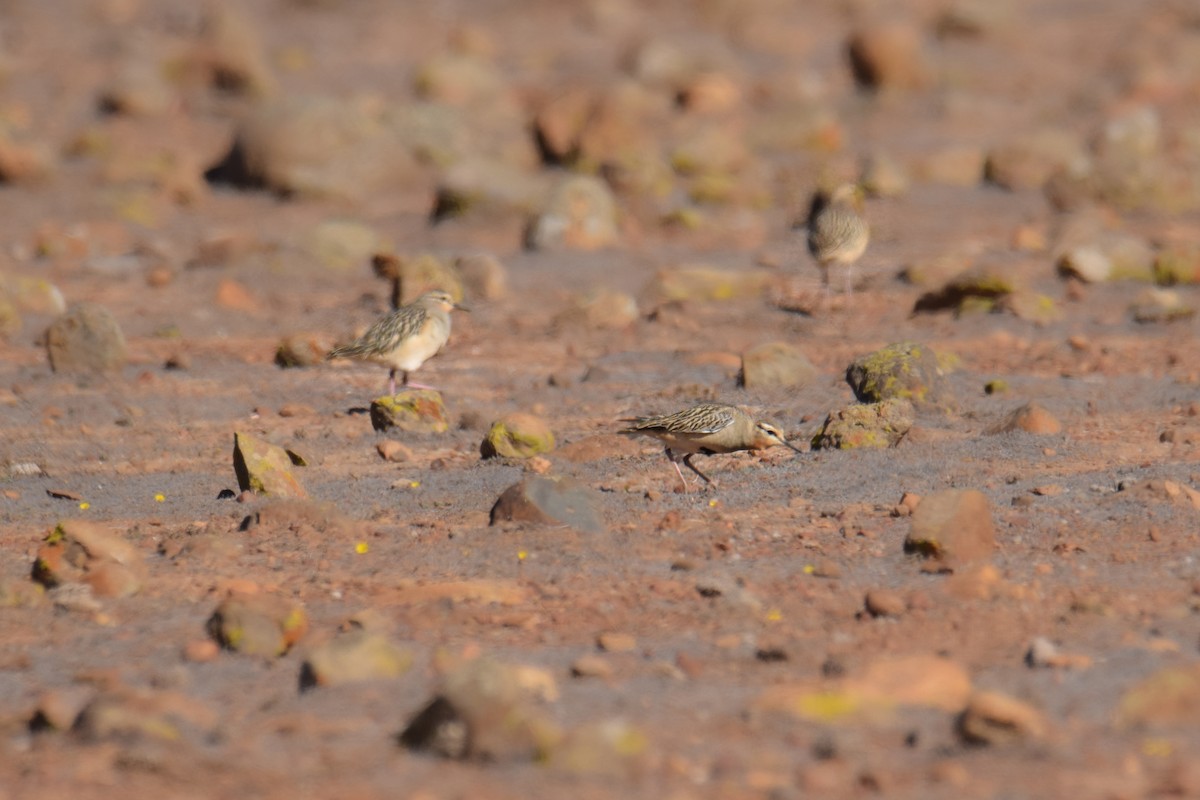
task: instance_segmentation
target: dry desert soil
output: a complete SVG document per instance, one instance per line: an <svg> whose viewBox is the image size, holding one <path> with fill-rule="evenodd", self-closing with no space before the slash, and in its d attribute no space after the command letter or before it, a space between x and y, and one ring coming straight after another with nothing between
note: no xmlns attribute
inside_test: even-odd
<svg viewBox="0 0 1200 800"><path fill-rule="evenodd" d="M251 0L221 4L162 0L0 1L0 798L761 798L838 797L1123 798L1200 796L1200 265L1200 8L1191 0L706 0L641 3L630 0ZM462 293L449 345L413 376L441 391L448 425L442 432L375 431L368 409L386 386L384 367L319 358L390 309L392 286L372 270L373 257L399 271L404 299L434 284ZM704 399L741 405L777 425L798 447L697 458L717 486L684 492L656 441L618 436L621 418L679 410ZM844 378L851 362L896 342L917 342L935 388L891 446L813 447L829 416L863 410ZM800 228L811 193L856 181L872 236L851 294L825 294ZM518 481L562 478L595 524L491 520L495 500ZM244 491L234 470L235 433L293 451L307 466L287 465L308 499ZM516 411L537 417L557 446L533 458L481 458L491 422ZM114 320L124 338L50 356L48 329L80 304ZM740 377L745 352L782 341L812 365L787 386ZM920 517L952 515L943 536L977 552L927 557L904 549Z"/></svg>

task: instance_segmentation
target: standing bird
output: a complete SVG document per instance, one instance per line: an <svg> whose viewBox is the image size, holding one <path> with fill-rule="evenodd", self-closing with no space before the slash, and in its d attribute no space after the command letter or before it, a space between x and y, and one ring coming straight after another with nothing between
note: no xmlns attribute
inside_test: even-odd
<svg viewBox="0 0 1200 800"><path fill-rule="evenodd" d="M334 349L326 355L326 360L338 358L351 358L379 363L389 367L389 393L394 396L396 392L396 372L402 373L402 387L431 388L420 384L409 384L408 375L439 352L448 341L451 331L451 309L468 310L455 302L449 293L443 290L433 290L422 295L413 302L399 308L376 322L361 336L352 343Z"/></svg>
<svg viewBox="0 0 1200 800"><path fill-rule="evenodd" d="M672 414L621 420L634 423L631 427L621 430L621 434L650 436L666 444L666 454L683 483L683 491L687 492L687 482L679 466L680 461L708 484L713 482L690 461L695 454L713 455L744 450L760 450L783 444L798 453L803 452L787 442L781 431L769 423L755 421L753 417L740 408L726 404L702 403Z"/></svg>
<svg viewBox="0 0 1200 800"><path fill-rule="evenodd" d="M807 224L807 243L809 251L816 260L821 271L823 283L828 293L830 284L830 269L834 264L845 266L845 293L850 294L853 288L853 264L864 254L869 242L869 227L858 211L861 202L858 187L853 184L841 184L831 192L822 190L815 193L812 199Z"/></svg>

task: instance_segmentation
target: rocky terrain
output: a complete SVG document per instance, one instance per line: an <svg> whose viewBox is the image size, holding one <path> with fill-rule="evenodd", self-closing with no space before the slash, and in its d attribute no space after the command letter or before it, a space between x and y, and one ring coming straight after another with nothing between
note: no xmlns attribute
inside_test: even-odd
<svg viewBox="0 0 1200 800"><path fill-rule="evenodd" d="M1200 795L1200 322L1200 9L1186 0L963 0L740 2L267 0L196 4L173 0L6 0L0 13L0 800L63 797L648 797L1183 797ZM628 418L678 411L702 400L736 404L778 427L796 447L696 457L714 486L682 485L656 440L618 434ZM323 355L431 287L462 301L448 346L412 375L435 389L386 394L387 368ZM848 183L872 235L847 292L824 286L802 230L812 193Z"/></svg>

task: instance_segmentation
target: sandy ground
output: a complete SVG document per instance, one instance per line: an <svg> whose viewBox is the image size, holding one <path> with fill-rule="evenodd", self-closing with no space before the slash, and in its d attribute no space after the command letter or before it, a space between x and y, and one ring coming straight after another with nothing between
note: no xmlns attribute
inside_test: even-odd
<svg viewBox="0 0 1200 800"><path fill-rule="evenodd" d="M1200 246L1200 18L1187 2L836 3L431 3L258 1L241 4L226 40L212 33L214 13L182 2L0 2L0 136L34 167L0 157L0 270L53 282L68 304L89 300L111 310L128 340L128 363L107 375L51 371L42 338L55 313L27 306L0 344L0 582L0 799L67 797L802 797L1134 797L1200 795L1198 649L1200 488L1200 345L1195 317L1140 324L1129 310L1145 281L1069 282L1054 269L1060 233L1083 219L1156 248ZM642 52L669 42L710 70L729 79L737 100L714 111L749 154L731 171L751 178L752 199L706 208L698 226L676 224L692 206L679 179L665 196L617 195L620 222L610 247L525 249L523 215L504 211L429 222L443 166L426 163L357 197L283 196L204 181L259 98L244 86L222 87L221 70L271 77L266 96L358 97L368 105L416 103L422 66L445 52L467 52L493 67L499 93L528 154L512 160L542 178L563 169L536 165L531 119L556 92L635 81L666 101L669 123L648 133L681 139L708 118L675 102ZM442 390L452 427L443 434L377 434L364 410L385 387L386 369L348 362L282 370L273 357L287 335L340 342L387 310L389 289L362 257L339 267L313 253L311 231L327 220L352 220L378 233L380 248L404 255L491 253L506 269L508 292L455 315L452 342L417 375ZM541 759L450 760L402 749L395 739L458 663L478 657L536 668L547 697L528 701L567 738ZM1007 189L982 181L978 161L994 147L1036 130L1067 131L1089 153L1105 129L1149 108L1161 132L1150 149L1170 200L1056 202L1040 185ZM829 413L854 401L843 375L850 362L887 344L918 340L941 354L955 411L925 411L897 448L814 452L807 445ZM873 235L856 293L820 304L819 275L792 225L813 187L882 153L909 171L901 191L865 200ZM613 436L622 419L713 399L749 406L802 447L701 459L718 488L684 494L656 443ZM547 421L559 444L540 467L594 489L605 533L518 522L489 526L491 504L530 467L478 455L490 422L514 410ZM122 598L36 592L29 575L41 541L59 521L90 519L129 542L146 564L141 591ZM912 521L897 508L902 496L974 488L989 498L997 546L984 564L940 573L902 549ZM280 596L303 605L310 631L288 654L273 659L206 649L206 620L231 589ZM1002 271L1054 314L912 312L929 287L900 280L905 268L944 256ZM403 676L298 691L305 655L363 613L414 659ZM253 434L305 456L296 476L338 524L286 512L245 525L269 500L234 496L233 433ZM920 35L929 73L920 86L874 93L856 88L844 53L849 36L893 16ZM652 289L658 271L687 264L769 276L768 289L724 300L663 302ZM740 388L740 353L776 339L801 349L819 376L799 389ZM955 675L1017 707L988 745L964 741ZM142 113L102 113L99 103L132 62L168 75L166 100ZM639 313L618 328L560 316L599 288L628 294ZM832 145L783 147L771 126L793 113L831 120ZM1059 434L987 431L1030 400L1062 422ZM133 722L71 726L76 711L111 696ZM1025 656L1037 636L1058 645L1059 666L1030 667ZM883 590L899 600L894 615L872 616L863 599ZM960 152L979 177L964 181L935 172ZM387 463L376 446L399 439L411 457ZM917 664L918 676L889 685L900 663ZM59 731L30 724L61 707ZM229 245L225 256L204 264L213 242ZM603 651L602 633L634 644ZM1187 285L1174 288L1184 306L1199 301ZM453 88L424 102L454 104Z"/></svg>

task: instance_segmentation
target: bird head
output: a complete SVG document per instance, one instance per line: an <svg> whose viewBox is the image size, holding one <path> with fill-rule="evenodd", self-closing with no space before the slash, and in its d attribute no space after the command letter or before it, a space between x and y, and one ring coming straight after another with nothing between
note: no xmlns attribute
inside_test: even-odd
<svg viewBox="0 0 1200 800"><path fill-rule="evenodd" d="M789 443L783 433L776 427L769 423L763 422L759 422L755 424L757 434L755 442L755 449L767 449L774 446L779 445L785 446L797 453L803 452Z"/></svg>
<svg viewBox="0 0 1200 800"><path fill-rule="evenodd" d="M448 312L454 309L467 311L471 310L463 305L456 302L450 292L441 289L437 289L425 293L418 299L417 303L432 308L439 308Z"/></svg>

